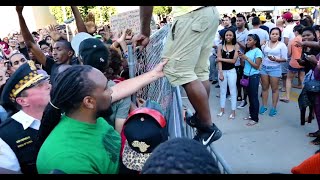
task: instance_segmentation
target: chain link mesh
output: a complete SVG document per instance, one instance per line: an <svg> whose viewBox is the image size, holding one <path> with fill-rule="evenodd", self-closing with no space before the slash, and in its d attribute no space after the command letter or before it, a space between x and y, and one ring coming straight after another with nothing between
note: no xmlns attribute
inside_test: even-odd
<svg viewBox="0 0 320 180"><path fill-rule="evenodd" d="M136 64L135 69L135 76L138 76L153 69L161 60L161 55L168 32L171 26L167 25L162 28L151 35L149 44L147 46L142 52L134 52L134 56ZM172 87L167 78L160 78L160 79L148 85L137 92L136 96L145 100L149 99L158 102L161 106L165 114L165 117L168 118L169 116L173 95Z"/></svg>

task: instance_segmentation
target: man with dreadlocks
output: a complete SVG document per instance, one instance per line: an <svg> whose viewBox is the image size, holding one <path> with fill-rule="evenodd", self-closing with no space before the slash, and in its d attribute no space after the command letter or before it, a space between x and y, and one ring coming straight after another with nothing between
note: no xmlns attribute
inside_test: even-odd
<svg viewBox="0 0 320 180"><path fill-rule="evenodd" d="M39 133L38 145L40 149L37 159L37 169L40 174L46 174L55 169L60 170L68 174L113 174L118 173L119 166L120 142L120 134L102 118L97 116L99 112L108 109L112 103L130 95L152 82L164 76L162 69L167 62L167 59L157 65L154 69L146 73L135 78L124 81L110 88L107 83L108 81L102 72L97 69L87 65L81 66L71 66L57 76L51 92L51 100L45 110Z"/></svg>
<svg viewBox="0 0 320 180"><path fill-rule="evenodd" d="M16 71L8 80L1 95L1 102L15 106L19 111L7 119L0 127L0 167L19 172L20 171L25 174L36 174L37 172L35 163L36 163L37 152L35 148L36 147L37 135L44 109L49 102L51 86L48 81L48 77L41 74L39 74L33 61L27 61L29 62L20 66Z"/></svg>

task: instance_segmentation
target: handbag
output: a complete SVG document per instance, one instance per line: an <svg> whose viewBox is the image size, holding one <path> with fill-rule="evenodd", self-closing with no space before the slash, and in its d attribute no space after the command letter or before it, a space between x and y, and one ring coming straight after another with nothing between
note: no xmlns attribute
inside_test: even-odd
<svg viewBox="0 0 320 180"><path fill-rule="evenodd" d="M249 76L247 76L247 78L243 75L241 79L240 80L240 84L244 87L248 87L249 83ZM253 66L251 66L249 74L250 75L252 67Z"/></svg>
<svg viewBox="0 0 320 180"><path fill-rule="evenodd" d="M312 80L311 80L307 82L306 81L304 88L307 90L305 91L319 93L320 91L320 81L314 79Z"/></svg>
<svg viewBox="0 0 320 180"><path fill-rule="evenodd" d="M240 80L240 84L244 87L248 87L249 83L249 77L245 78L244 75Z"/></svg>

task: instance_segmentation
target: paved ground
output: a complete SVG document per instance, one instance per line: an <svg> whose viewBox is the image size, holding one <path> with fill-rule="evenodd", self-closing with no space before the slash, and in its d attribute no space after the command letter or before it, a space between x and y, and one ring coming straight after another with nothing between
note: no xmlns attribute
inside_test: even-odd
<svg viewBox="0 0 320 180"><path fill-rule="evenodd" d="M212 85L211 87L210 104L212 119L223 132L222 138L214 143L214 147L230 166L233 173L238 174L266 174L274 172L288 174L293 166L300 164L302 161L312 155L319 147L308 143L314 138L307 137L306 134L317 130L317 124L315 119L311 124L306 123L305 127L300 125L299 114L299 110L297 100L300 90L293 89L291 103L278 102L278 115L275 117L269 117L267 111L266 115L260 115L260 120L258 124L252 127L246 126L247 121L242 119L248 115L248 107L236 111L236 119L232 120L227 120L231 111L231 104L227 99L226 108L226 114L220 118L216 116L220 110L219 99L215 95L220 91ZM183 103L190 107L188 100L184 98ZM269 96L269 104L271 104L271 93ZM185 96L184 91L181 96Z"/></svg>

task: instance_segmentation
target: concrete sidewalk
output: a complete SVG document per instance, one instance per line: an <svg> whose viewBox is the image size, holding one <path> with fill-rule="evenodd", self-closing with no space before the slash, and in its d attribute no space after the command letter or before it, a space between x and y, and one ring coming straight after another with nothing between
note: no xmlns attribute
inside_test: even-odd
<svg viewBox="0 0 320 180"><path fill-rule="evenodd" d="M233 121L228 119L231 112L231 104L229 100L226 101L225 116L218 118L217 115L220 111L220 102L216 95L220 90L213 85L211 86L210 103L211 115L214 123L223 131L223 137L214 143L214 147L230 166L233 174L259 174L280 173L291 174L291 168L297 165L315 153L320 147L308 143L315 138L306 137L309 132L313 132L317 130L317 123L314 119L311 124L307 123L304 127L300 125L300 113L297 101L297 98L301 90L296 89L292 89L292 97L289 103L278 102L278 114L275 118L268 115L270 106L265 115L259 115L259 123L251 127L246 126L247 120L242 119L248 116L248 105L243 109L237 109L236 113L236 117ZM183 103L192 109L192 107L187 98L183 98ZM271 105L271 88L270 91L269 100L268 104ZM182 87L182 97L186 96ZM259 94L262 91L260 86ZM258 99L261 103L261 98Z"/></svg>

